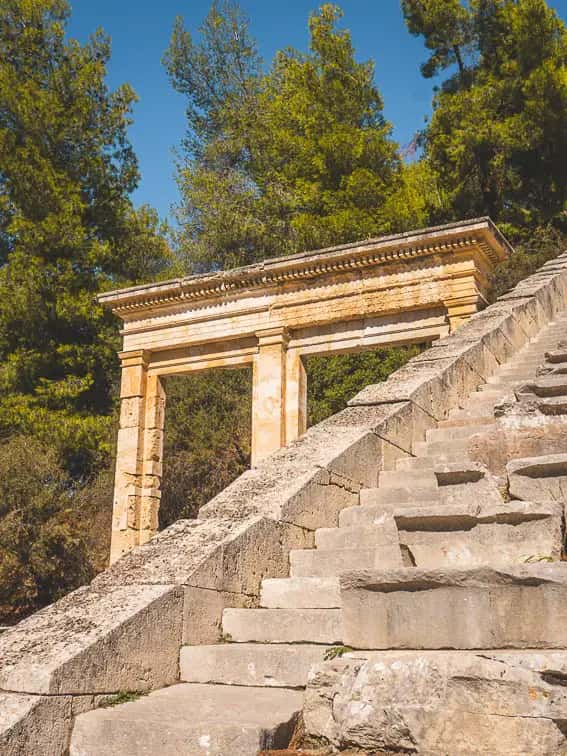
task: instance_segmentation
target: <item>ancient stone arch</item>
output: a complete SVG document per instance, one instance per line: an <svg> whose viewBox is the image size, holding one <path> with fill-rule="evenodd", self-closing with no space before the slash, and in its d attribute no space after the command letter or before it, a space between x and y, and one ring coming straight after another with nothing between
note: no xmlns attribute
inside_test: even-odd
<svg viewBox="0 0 567 756"><path fill-rule="evenodd" d="M299 437L306 428L306 377L302 358L308 355L352 352L379 346L429 342L448 333L486 304L493 267L508 255L509 245L488 218L470 221L274 259L238 269L134 287L103 294L98 300L123 320L123 336L120 426L118 436L111 556L112 562L136 545L146 542L157 531L161 484L165 401L164 377L208 369L253 365L252 464Z"/></svg>

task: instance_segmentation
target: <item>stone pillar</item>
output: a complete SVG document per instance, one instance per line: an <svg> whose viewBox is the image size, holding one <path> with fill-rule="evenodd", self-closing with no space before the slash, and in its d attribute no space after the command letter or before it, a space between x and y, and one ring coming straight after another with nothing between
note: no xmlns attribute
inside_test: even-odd
<svg viewBox="0 0 567 756"><path fill-rule="evenodd" d="M285 442L290 443L305 433L307 426L307 377L304 365L300 355L294 348L287 351L286 362L286 387L285 391L286 409L286 432Z"/></svg>
<svg viewBox="0 0 567 756"><path fill-rule="evenodd" d="M285 445L286 441L286 354L289 335L286 329L281 327L263 331L256 334L259 340L258 351L254 358L253 367L252 432L252 446L251 457L253 466L263 458Z"/></svg>
<svg viewBox="0 0 567 756"><path fill-rule="evenodd" d="M122 370L121 385L121 407L117 446L110 563L114 562L126 552L150 539L157 530L161 486L165 393L161 379L155 375L148 375L149 352L143 350L120 353Z"/></svg>

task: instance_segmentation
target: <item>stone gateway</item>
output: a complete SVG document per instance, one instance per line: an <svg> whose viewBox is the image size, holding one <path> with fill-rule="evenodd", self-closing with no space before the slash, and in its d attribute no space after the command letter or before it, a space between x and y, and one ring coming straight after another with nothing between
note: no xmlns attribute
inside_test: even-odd
<svg viewBox="0 0 567 756"><path fill-rule="evenodd" d="M240 269L130 288L101 295L98 300L123 320L124 351L120 354L122 370L120 431L118 436L111 561L152 537L157 530L161 485L166 376L210 369L253 365L252 438L252 465L301 436L306 430L306 376L302 358L308 355L359 351L379 346L430 342L448 334L486 304L493 267L507 256L510 246L487 218L272 260Z"/></svg>

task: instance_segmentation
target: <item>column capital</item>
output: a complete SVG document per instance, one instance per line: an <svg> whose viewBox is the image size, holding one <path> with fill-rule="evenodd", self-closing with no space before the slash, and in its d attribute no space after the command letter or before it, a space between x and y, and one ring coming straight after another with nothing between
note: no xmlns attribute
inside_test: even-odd
<svg viewBox="0 0 567 756"><path fill-rule="evenodd" d="M140 366L147 367L149 364L151 356L151 352L147 350L132 350L130 351L123 351L118 353L121 365L122 368Z"/></svg>
<svg viewBox="0 0 567 756"><path fill-rule="evenodd" d="M260 347L273 346L280 345L284 348L286 348L291 338L291 332L285 327L281 326L262 330L255 333L256 337L258 338Z"/></svg>

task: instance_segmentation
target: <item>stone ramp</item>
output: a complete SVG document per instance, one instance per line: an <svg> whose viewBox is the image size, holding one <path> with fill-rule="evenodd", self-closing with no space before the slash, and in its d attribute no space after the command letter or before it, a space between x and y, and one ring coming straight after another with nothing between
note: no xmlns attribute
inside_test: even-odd
<svg viewBox="0 0 567 756"><path fill-rule="evenodd" d="M69 756L252 756L262 749L275 749L284 747L289 743L303 699L302 693L293 690L260 688L245 688L217 685L180 684L154 692L136 701L106 708L100 708L78 718L73 731Z"/></svg>

